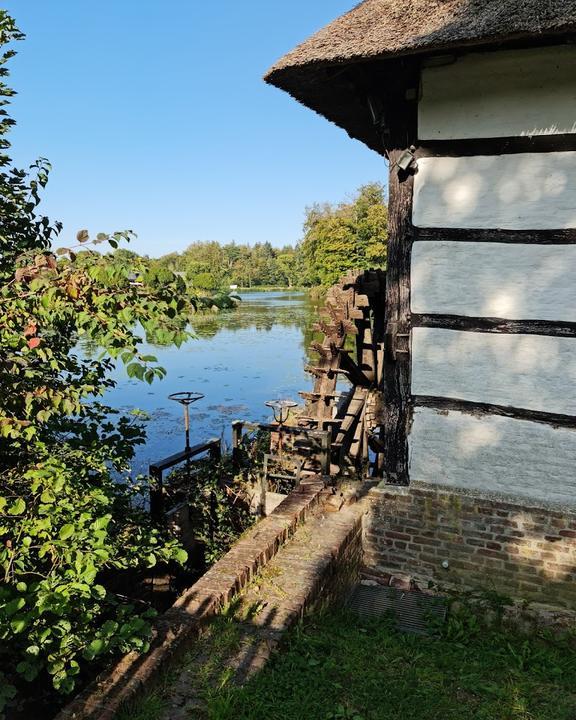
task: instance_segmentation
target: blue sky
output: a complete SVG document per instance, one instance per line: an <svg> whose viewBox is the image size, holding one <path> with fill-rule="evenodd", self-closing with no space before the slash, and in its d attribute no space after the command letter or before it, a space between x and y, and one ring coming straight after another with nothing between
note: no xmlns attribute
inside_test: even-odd
<svg viewBox="0 0 576 720"><path fill-rule="evenodd" d="M386 177L383 160L340 130L260 79L264 72L282 54L355 3L351 0L293 0L287 3L263 0L204 2L197 0L81 0L5 0L3 4L27 35L12 66L11 84L19 91L11 112L19 123L12 136L14 158L23 166L41 155L50 159L54 168L43 206L49 215L64 222L63 243L84 227L94 233L131 228L139 234L133 249L156 257L200 240L293 243L300 238L305 206L317 201L338 201L350 195L361 184Z"/></svg>

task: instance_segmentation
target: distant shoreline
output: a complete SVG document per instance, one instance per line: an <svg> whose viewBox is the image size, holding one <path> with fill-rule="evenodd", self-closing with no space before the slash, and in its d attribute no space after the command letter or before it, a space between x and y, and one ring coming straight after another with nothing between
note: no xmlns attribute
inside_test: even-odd
<svg viewBox="0 0 576 720"><path fill-rule="evenodd" d="M298 286L294 286L290 287L286 286L256 286L254 287L239 287L233 290L228 290L229 294L232 294L244 292L275 292L279 291L286 292L305 292L310 290L310 287Z"/></svg>

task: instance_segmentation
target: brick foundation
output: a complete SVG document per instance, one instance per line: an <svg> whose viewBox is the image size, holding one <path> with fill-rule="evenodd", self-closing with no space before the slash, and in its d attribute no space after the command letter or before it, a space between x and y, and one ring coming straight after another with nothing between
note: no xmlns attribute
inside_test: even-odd
<svg viewBox="0 0 576 720"><path fill-rule="evenodd" d="M408 487L387 486L372 489L369 494L370 508L364 520L364 560L368 571L414 579L423 590L430 582L442 588L494 591L512 598L576 610L576 512L509 498L415 483Z"/></svg>

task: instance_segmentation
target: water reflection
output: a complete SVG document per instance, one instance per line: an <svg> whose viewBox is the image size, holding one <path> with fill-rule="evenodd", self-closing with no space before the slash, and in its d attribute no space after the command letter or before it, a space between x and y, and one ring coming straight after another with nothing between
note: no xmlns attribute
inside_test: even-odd
<svg viewBox="0 0 576 720"><path fill-rule="evenodd" d="M304 371L308 347L312 339L312 325L317 316L317 310L306 293L298 292L242 293L242 303L237 311L197 317L192 324L198 338L178 348L145 344L144 351L156 355L168 372L166 379L148 386L128 377L121 366L115 372L117 387L110 391L105 399L109 404L126 411L138 408L150 414L147 445L139 450L135 465L137 471L144 471L149 463L183 448L184 434L181 411L166 398L171 393L187 390L201 391L206 397L191 408L191 443L200 442L210 437L223 436L226 443L230 443L230 423L237 418L255 421L269 420L270 410L264 406L265 401L278 397L298 398L297 391L311 388L311 379Z"/></svg>

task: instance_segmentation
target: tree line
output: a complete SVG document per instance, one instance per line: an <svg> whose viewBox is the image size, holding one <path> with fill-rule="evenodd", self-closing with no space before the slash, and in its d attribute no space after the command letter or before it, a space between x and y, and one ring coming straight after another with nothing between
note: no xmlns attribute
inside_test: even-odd
<svg viewBox="0 0 576 720"><path fill-rule="evenodd" d="M181 253L171 253L151 262L151 268L162 268L181 274L197 289L211 292L234 285L245 288L273 286L297 287L330 286L349 270L386 266L387 215L383 185L373 182L361 187L351 200L335 204L316 204L306 209L303 237L298 244L275 248L269 242L257 243L252 246L245 244L209 242L196 242Z"/></svg>

